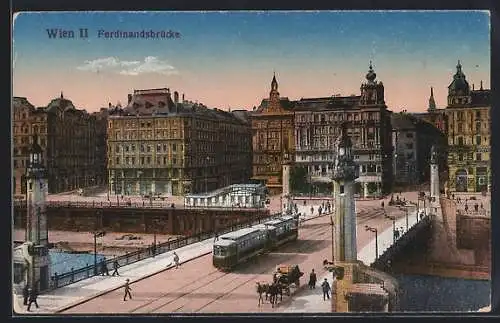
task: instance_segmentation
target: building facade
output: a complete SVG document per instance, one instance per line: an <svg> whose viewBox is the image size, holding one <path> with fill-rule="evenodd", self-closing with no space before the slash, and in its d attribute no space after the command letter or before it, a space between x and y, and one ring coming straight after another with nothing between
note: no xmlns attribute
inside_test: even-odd
<svg viewBox="0 0 500 323"><path fill-rule="evenodd" d="M285 98L280 97L278 90L278 84L275 76L273 76L269 99L263 99L259 107L254 110L251 116L253 162L252 168L252 179L258 181L266 186L270 194L278 194L282 193L282 170L283 156L287 153L293 156L294 152L294 119L293 106L292 102Z"/></svg>
<svg viewBox="0 0 500 323"><path fill-rule="evenodd" d="M393 157L393 169L394 183L397 185L416 185L429 180L429 167L431 147L436 146L440 152L436 161L439 162L440 169L443 170L446 162L444 153L446 145L446 138L442 132L432 124L417 117L411 114L401 112L391 114L392 136L393 148L394 152Z"/></svg>
<svg viewBox="0 0 500 323"><path fill-rule="evenodd" d="M385 104L383 83L376 80L376 75L370 63L369 71L366 76L367 82L362 84L360 96L312 98L295 101L293 110L295 114L295 162L297 167L306 167L308 180L313 183L313 187L326 187L331 191L331 179L335 154L334 142L340 134L341 125L346 122L348 134L353 143L354 160L359 168L359 175L355 188L355 194L365 197L379 195L389 191L392 184L392 151L390 114Z"/></svg>
<svg viewBox="0 0 500 323"><path fill-rule="evenodd" d="M451 192L476 192L489 191L491 183L491 166L490 159L491 145L490 118L491 98L489 89L483 89L482 80L480 90L471 89L462 70L462 66L459 61L456 67L456 72L451 83L448 87L448 104L445 111L448 122L447 138L448 142L448 164L449 168L448 187Z"/></svg>
<svg viewBox="0 0 500 323"><path fill-rule="evenodd" d="M107 139L109 194L141 195L162 193L168 195L182 195L190 193L206 192L235 183L246 183L250 177L251 143L250 124L243 116L216 109L210 109L203 105L185 100L180 101L178 92L174 92L173 99L169 88L161 89L135 90L133 94L129 94L127 107L114 109L108 118L108 135Z"/></svg>
<svg viewBox="0 0 500 323"><path fill-rule="evenodd" d="M100 140L96 135L105 131L104 125L96 122L96 117L81 109L76 109L72 102L64 97L62 93L60 97L52 100L47 107L41 107L35 108L25 97L13 97L13 181L14 197L24 199L26 195L26 183L25 174L28 157L28 149L33 135L38 134L39 143L43 150L44 164L48 171L48 187L49 193L56 193L74 190L104 183L102 167L97 161L105 158L102 151L95 150Z"/></svg>

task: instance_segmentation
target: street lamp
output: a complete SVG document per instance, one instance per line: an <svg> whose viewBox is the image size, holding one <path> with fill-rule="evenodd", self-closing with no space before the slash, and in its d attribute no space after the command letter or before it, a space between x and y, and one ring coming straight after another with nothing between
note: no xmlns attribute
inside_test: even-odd
<svg viewBox="0 0 500 323"><path fill-rule="evenodd" d="M408 231L409 224L408 221L408 209L407 207L403 207L399 206L398 208L401 210L405 211L406 225L406 231Z"/></svg>
<svg viewBox="0 0 500 323"><path fill-rule="evenodd" d="M334 235L335 229L335 224L333 218L333 216L330 216L330 222L332 230L331 231L331 239L332 259L332 263L334 263L335 256L334 255L334 243L335 233Z"/></svg>
<svg viewBox="0 0 500 323"><path fill-rule="evenodd" d="M375 234L375 260L379 259L378 258L378 232L377 228L371 227L367 225L365 225L365 230L367 231L374 232Z"/></svg>
<svg viewBox="0 0 500 323"><path fill-rule="evenodd" d="M97 231L98 229L98 216L102 215L102 211L101 210L97 210L96 213L95 221L95 225L93 234L94 238L94 275L97 275L97 239L98 237L102 237L106 234L105 233L104 231Z"/></svg>
<svg viewBox="0 0 500 323"><path fill-rule="evenodd" d="M396 237L395 234L396 230L395 226L396 220L395 216L390 216L385 213L385 207L384 209L384 214L385 218L386 218L392 221L393 227L393 243L397 242L396 241Z"/></svg>

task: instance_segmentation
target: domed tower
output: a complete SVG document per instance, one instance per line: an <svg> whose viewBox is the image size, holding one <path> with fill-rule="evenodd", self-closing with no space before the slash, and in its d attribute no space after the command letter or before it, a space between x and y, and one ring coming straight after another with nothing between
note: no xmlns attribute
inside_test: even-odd
<svg viewBox="0 0 500 323"><path fill-rule="evenodd" d="M470 87L462 70L462 66L459 59L456 69L456 72L451 83L448 87L448 106L461 106L471 104Z"/></svg>
<svg viewBox="0 0 500 323"><path fill-rule="evenodd" d="M377 82L376 79L377 76L373 68L371 60L370 60L369 70L366 76L367 82L361 85L361 94L360 105L372 105L385 104L384 95L384 86L382 82Z"/></svg>
<svg viewBox="0 0 500 323"><path fill-rule="evenodd" d="M357 168L353 160L352 143L347 133L347 124L344 122L342 126L341 136L335 141L336 155L332 178L333 180L333 192L335 203L335 216L334 220L335 232L335 250L334 255L335 257L334 262L354 262L357 260L356 233L356 221L354 191L354 181L357 176Z"/></svg>

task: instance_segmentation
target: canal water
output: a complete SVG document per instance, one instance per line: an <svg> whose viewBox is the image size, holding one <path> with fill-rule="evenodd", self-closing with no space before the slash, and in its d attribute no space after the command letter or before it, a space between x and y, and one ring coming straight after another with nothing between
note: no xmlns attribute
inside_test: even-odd
<svg viewBox="0 0 500 323"><path fill-rule="evenodd" d="M398 281L401 292L400 295L400 307L402 312L455 312L478 311L479 309L490 305L491 285L491 281L446 278L431 276L409 275L393 275Z"/></svg>
<svg viewBox="0 0 500 323"><path fill-rule="evenodd" d="M63 252L59 251L49 250L50 262L50 269L51 277L55 273L62 274L71 271L71 267L75 270L94 264L94 254L75 254ZM106 259L106 257L102 255L98 254L97 259L98 262L102 260Z"/></svg>

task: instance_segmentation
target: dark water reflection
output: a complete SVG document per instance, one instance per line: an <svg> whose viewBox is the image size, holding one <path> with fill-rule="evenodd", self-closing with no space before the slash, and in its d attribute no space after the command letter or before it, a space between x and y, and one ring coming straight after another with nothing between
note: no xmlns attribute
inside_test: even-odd
<svg viewBox="0 0 500 323"><path fill-rule="evenodd" d="M401 291L400 296L400 305L401 311L422 312L427 312L431 311L438 312L457 312L476 311L483 307L490 305L491 285L491 281L470 280L429 276L409 275L393 275L399 282Z"/></svg>
<svg viewBox="0 0 500 323"><path fill-rule="evenodd" d="M74 254L56 251L51 250L49 251L50 263L50 271L52 276L56 272L59 274L65 273L71 271L71 267L75 270L94 264L94 254ZM98 262L106 257L98 254L97 257Z"/></svg>

